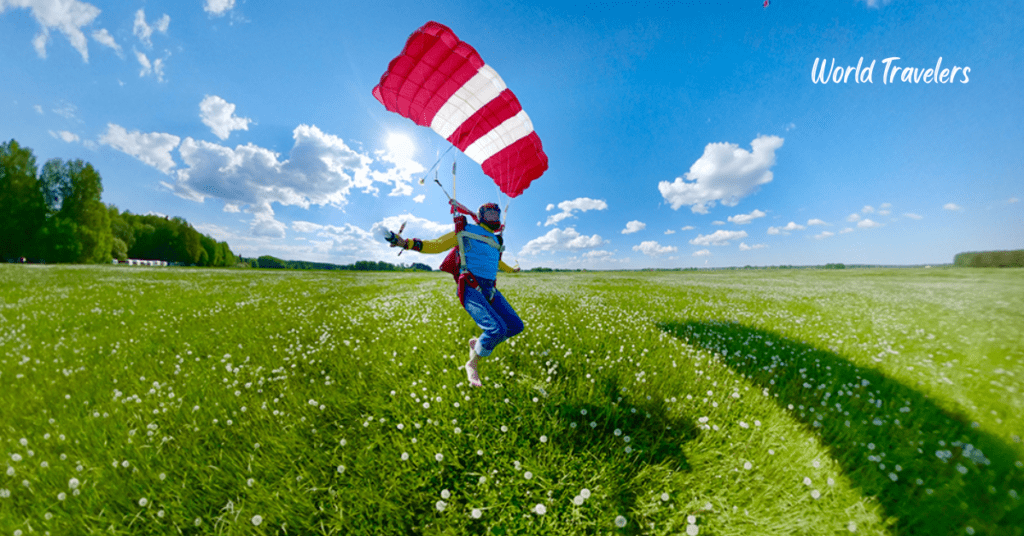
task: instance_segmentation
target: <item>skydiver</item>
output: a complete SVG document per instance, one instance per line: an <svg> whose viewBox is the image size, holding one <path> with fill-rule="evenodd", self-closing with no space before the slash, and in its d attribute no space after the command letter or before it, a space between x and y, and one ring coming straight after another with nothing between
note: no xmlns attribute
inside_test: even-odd
<svg viewBox="0 0 1024 536"><path fill-rule="evenodd" d="M440 268L452 274L458 283L458 294L464 308L483 332L479 337L469 339L469 360L464 365L470 385L477 387L482 386L477 368L479 358L488 356L503 341L520 333L525 328L520 318L495 286L497 270L512 273L520 271L518 267L510 267L501 258L503 247L502 235L496 234L501 227L500 210L498 204L488 203L479 207L477 215L479 226L456 219L456 229L436 239L426 241L415 238L406 239L388 230L384 239L392 246L432 254L453 250Z"/></svg>

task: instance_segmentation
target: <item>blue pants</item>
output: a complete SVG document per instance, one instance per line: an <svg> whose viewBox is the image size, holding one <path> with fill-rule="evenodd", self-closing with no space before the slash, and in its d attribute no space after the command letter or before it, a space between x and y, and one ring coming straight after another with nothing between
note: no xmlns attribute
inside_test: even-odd
<svg viewBox="0 0 1024 536"><path fill-rule="evenodd" d="M499 291L494 287L495 281L481 278L476 278L479 288L466 287L463 306L477 324L484 331L478 340L478 355L488 357L494 348L506 339L516 335L522 331L524 326L521 320ZM490 301L485 297L491 297Z"/></svg>

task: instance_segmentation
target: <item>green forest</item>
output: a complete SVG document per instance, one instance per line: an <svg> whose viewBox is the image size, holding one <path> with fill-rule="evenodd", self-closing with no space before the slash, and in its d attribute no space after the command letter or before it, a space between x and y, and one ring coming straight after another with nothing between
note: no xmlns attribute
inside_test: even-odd
<svg viewBox="0 0 1024 536"><path fill-rule="evenodd" d="M101 202L102 180L98 171L82 160L64 161L58 158L50 159L39 169L32 151L13 140L0 144L0 261L24 260L45 263L104 263L131 258L166 261L170 264L205 266L236 266L238 259L225 242L219 242L197 231L182 218L151 215L136 215Z"/></svg>

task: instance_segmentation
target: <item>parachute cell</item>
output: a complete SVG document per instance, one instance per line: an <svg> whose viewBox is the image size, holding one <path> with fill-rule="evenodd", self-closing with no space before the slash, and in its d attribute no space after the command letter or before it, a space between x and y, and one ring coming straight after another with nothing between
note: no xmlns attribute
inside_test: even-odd
<svg viewBox="0 0 1024 536"><path fill-rule="evenodd" d="M548 161L532 123L516 97L493 68L487 65L473 47L462 41L447 27L431 20L410 36L401 54L392 61L373 92L374 97L388 109L414 121L417 125L428 126L473 159L507 196L516 197L548 169Z"/></svg>

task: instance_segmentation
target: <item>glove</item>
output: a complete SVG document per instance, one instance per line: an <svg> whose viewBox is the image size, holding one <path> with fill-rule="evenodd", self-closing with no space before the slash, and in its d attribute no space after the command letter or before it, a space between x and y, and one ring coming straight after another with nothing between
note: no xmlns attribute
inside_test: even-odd
<svg viewBox="0 0 1024 536"><path fill-rule="evenodd" d="M384 236L385 240L393 247L398 247L405 248L407 241L399 235L393 232L394 231L387 230Z"/></svg>

